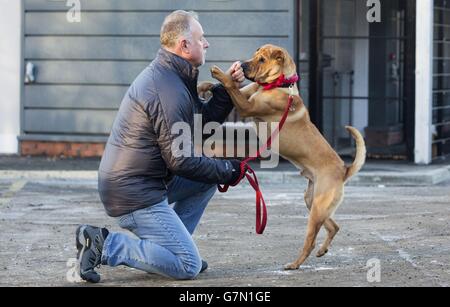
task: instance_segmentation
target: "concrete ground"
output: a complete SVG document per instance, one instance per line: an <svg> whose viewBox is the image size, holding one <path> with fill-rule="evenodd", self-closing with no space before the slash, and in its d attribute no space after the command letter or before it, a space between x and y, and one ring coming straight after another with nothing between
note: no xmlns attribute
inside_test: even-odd
<svg viewBox="0 0 450 307"><path fill-rule="evenodd" d="M303 201L304 180L298 178L281 185L274 180L262 184L263 193L268 205L268 224L264 235L255 235L255 203L253 190L247 186L232 189L226 194L217 193L211 202L194 236L202 255L209 263L209 269L193 281L176 281L124 267L115 268L103 267L98 271L103 275L99 286L186 286L199 287L222 286L253 286L257 287L304 286L450 286L450 180L436 185L418 186L384 185L382 181L375 185L351 185L347 187L345 200L334 216L341 229L327 255L321 259L311 256L299 271L282 271L283 265L295 259L303 242L308 214ZM71 178L69 172L61 177L11 177L5 172L0 177L0 286L87 286L87 283L71 283L71 265L75 256L74 231L78 224L87 223L119 230L114 220L105 215L97 193L96 181L92 178ZM322 229L318 243L323 241L325 233ZM0 163L0 169L13 169L10 162L10 168ZM377 276L378 262L380 270Z"/></svg>

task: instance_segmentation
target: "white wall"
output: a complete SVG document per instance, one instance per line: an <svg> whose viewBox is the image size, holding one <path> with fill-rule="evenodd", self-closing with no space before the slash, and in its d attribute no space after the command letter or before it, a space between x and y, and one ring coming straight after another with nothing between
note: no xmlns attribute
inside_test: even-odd
<svg viewBox="0 0 450 307"><path fill-rule="evenodd" d="M416 108L415 113L415 150L414 155L416 164L429 164L432 160L432 145L431 147L432 133L431 129L432 123L432 103L433 61L433 25L434 1L426 0L417 0L416 33L416 91L415 104Z"/></svg>
<svg viewBox="0 0 450 307"><path fill-rule="evenodd" d="M0 154L11 154L18 153L18 142L17 137L20 133L20 96L21 86L20 82L21 70L21 32L22 0L0 0Z"/></svg>

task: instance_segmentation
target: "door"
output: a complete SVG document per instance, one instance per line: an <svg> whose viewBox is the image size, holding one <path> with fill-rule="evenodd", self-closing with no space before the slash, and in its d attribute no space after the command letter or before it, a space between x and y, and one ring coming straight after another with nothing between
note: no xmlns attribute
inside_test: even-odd
<svg viewBox="0 0 450 307"><path fill-rule="evenodd" d="M330 143L340 154L353 154L354 148L353 141L345 129L346 124L357 128L365 134L369 157L406 158L412 156L412 142L414 125L407 121L414 113L413 77L414 57L411 53L414 48L407 48L413 39L408 33L413 33L409 16L412 1L406 0L383 1L377 14L381 22L369 22L367 17L369 8L366 0L319 0L310 2L310 84L309 88L311 117Z"/></svg>

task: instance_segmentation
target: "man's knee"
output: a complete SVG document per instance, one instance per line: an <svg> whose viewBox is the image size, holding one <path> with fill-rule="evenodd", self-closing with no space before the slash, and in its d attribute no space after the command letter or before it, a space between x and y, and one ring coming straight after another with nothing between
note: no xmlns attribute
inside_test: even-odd
<svg viewBox="0 0 450 307"><path fill-rule="evenodd" d="M194 279L199 275L202 265L202 263L201 258L197 258L192 260L188 262L183 263L184 268L184 272L181 275L179 279L185 280L189 280Z"/></svg>

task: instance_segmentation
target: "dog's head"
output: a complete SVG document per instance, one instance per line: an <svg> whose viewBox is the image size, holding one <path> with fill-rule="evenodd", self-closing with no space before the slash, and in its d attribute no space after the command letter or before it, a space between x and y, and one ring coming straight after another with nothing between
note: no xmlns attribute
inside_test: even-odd
<svg viewBox="0 0 450 307"><path fill-rule="evenodd" d="M288 78L296 73L296 66L290 55L288 53L284 48L269 44L267 44L257 50L252 59L242 63L241 67L242 67L246 78L252 81L262 83L270 83L276 80L283 74Z"/></svg>

